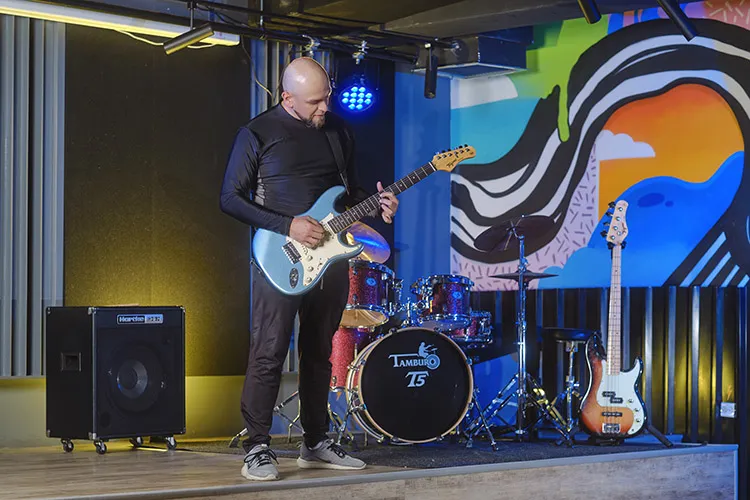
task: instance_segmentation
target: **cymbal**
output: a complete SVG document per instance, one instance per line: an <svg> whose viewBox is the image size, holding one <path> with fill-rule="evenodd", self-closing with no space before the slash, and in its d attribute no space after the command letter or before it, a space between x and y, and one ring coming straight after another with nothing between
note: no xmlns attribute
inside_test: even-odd
<svg viewBox="0 0 750 500"><path fill-rule="evenodd" d="M383 236L370 226L360 222L356 222L346 230L346 239L350 245L357 243L363 243L364 249L356 258L373 262L381 263L385 263L390 256L390 248Z"/></svg>
<svg viewBox="0 0 750 500"><path fill-rule="evenodd" d="M539 279L558 276L556 274L540 273L529 271L524 272L524 279L526 280ZM493 275L488 276L492 278L505 279L511 279L517 281L519 278L519 272L512 272L514 273L509 273Z"/></svg>
<svg viewBox="0 0 750 500"><path fill-rule="evenodd" d="M519 236L541 235L546 233L554 227L554 221L551 217L538 215L523 215L505 220L493 226L486 230L477 237L474 242L475 248L482 251L491 251L508 244L514 233Z"/></svg>

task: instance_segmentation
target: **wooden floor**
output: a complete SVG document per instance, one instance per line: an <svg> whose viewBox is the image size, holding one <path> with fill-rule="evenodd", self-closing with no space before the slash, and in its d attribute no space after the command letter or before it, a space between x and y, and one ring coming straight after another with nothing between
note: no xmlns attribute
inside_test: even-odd
<svg viewBox="0 0 750 500"><path fill-rule="evenodd" d="M162 498L279 499L326 500L334 498L455 500L480 499L577 499L589 496L586 492L597 491L609 500L656 499L665 500L710 499L735 500L737 448L732 445L716 445L656 452L641 452L424 470L368 466L364 471L299 470L294 459L280 459L281 481L253 482L245 480L239 473L242 464L241 455L218 454L148 449L132 450L128 443L110 443L108 454L98 456L89 443L76 443L76 451L64 454L59 446L32 450L0 450L0 499L53 498Z"/></svg>
<svg viewBox="0 0 750 500"><path fill-rule="evenodd" d="M25 450L0 450L0 499L54 498L80 496L90 496L134 492L160 492L171 490L229 487L237 485L247 486L250 482L241 476L242 455L196 453L177 450L172 452L150 448L134 450L129 443L108 442L108 452L103 455L97 455L92 444L76 442L76 449L71 453L64 453L60 446ZM398 469L383 467L369 467L362 471L300 470L295 460L280 458L279 469L282 479L292 481L307 480L325 477L340 477L387 472Z"/></svg>

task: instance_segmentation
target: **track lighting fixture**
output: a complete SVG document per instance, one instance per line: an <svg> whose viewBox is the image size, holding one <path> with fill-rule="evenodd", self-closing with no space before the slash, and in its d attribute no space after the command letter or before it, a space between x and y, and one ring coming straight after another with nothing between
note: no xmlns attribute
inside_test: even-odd
<svg viewBox="0 0 750 500"><path fill-rule="evenodd" d="M578 0L579 6L586 20L589 24L594 24L598 22L602 17L597 5L594 0Z"/></svg>
<svg viewBox="0 0 750 500"><path fill-rule="evenodd" d="M678 27L685 38L689 41L693 38L698 35L697 30L686 14L682 10L679 5L675 0L657 0L658 4L660 5L667 15Z"/></svg>
<svg viewBox="0 0 750 500"><path fill-rule="evenodd" d="M198 28L194 28L194 21L195 1L189 1L188 6L190 13L190 30L164 43L163 47L167 55L171 54L201 41L214 35L214 31L210 23L205 24Z"/></svg>
<svg viewBox="0 0 750 500"><path fill-rule="evenodd" d="M436 97L437 76L438 70L438 57L434 52L432 44L427 43L424 48L428 51L426 61L425 71L424 94L425 98L431 99Z"/></svg>

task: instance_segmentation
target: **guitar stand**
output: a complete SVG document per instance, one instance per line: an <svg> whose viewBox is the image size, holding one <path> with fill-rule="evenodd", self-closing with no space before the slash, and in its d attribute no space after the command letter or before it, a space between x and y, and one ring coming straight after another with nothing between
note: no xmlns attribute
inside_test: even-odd
<svg viewBox="0 0 750 500"><path fill-rule="evenodd" d="M602 438L598 437L590 436L587 441L588 444L598 446L618 446L622 444L624 440L620 438Z"/></svg>
<svg viewBox="0 0 750 500"><path fill-rule="evenodd" d="M650 423L647 423L647 431L656 438L663 444L668 448L674 447L674 444L666 438L667 437L663 434Z"/></svg>
<svg viewBox="0 0 750 500"><path fill-rule="evenodd" d="M600 446L620 446L624 441L622 438L600 438L592 436L587 440L589 444ZM647 432L657 438L662 444L668 448L674 447L674 444L666 438L667 437L652 425L653 424L647 423Z"/></svg>

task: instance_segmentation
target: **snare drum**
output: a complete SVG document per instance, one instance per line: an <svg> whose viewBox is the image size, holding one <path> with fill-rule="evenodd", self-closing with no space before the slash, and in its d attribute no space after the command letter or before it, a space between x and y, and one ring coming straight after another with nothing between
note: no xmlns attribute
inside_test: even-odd
<svg viewBox="0 0 750 500"><path fill-rule="evenodd" d="M353 407L358 408L353 415L358 424L369 434L379 440L390 439L392 443L423 443L435 441L453 431L466 415L473 393L473 376L465 356L460 348L448 337L432 330L412 327L394 331L369 344L356 359L348 375L347 388L350 392Z"/></svg>
<svg viewBox="0 0 750 500"><path fill-rule="evenodd" d="M381 264L357 259L349 260L349 295L346 307L340 322L340 326L355 328L360 327L372 328L386 323L394 312L395 307L394 292L400 282L394 278L394 272L386 266Z"/></svg>
<svg viewBox="0 0 750 500"><path fill-rule="evenodd" d="M471 321L470 294L470 289L474 284L469 278L457 275L434 275L425 279L421 278L412 285L411 292L417 295L421 310L417 322L421 326L434 329L441 332L445 332L467 327Z"/></svg>
<svg viewBox="0 0 750 500"><path fill-rule="evenodd" d="M492 329L492 322L491 313L487 311L472 311L470 324L466 328L455 329L445 334L462 347L482 347L491 344L493 340Z"/></svg>

